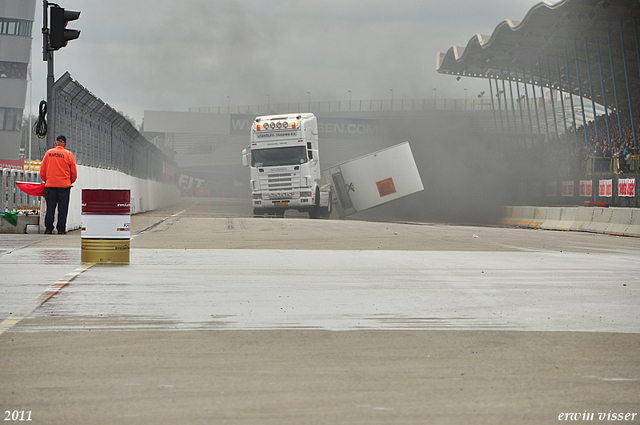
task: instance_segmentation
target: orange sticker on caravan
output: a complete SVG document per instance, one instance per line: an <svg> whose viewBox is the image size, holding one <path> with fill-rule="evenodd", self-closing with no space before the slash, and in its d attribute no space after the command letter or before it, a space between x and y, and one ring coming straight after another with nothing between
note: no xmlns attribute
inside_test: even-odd
<svg viewBox="0 0 640 425"><path fill-rule="evenodd" d="M380 197L382 197L396 193L396 189L392 178L387 178L387 179L380 181L379 180L376 184L380 195Z"/></svg>

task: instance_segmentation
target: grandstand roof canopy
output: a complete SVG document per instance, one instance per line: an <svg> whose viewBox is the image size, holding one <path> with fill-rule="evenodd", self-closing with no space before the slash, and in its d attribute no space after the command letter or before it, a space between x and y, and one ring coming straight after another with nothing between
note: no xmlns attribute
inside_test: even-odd
<svg viewBox="0 0 640 425"><path fill-rule="evenodd" d="M562 0L555 3L541 2L532 7L522 21L505 20L499 23L490 36L478 34L472 37L465 47L453 46L445 53L438 53L437 72L445 74L485 78L503 78L514 81L520 81L546 87L551 83L552 87L591 99L612 109L616 109L616 95L620 110L629 111L629 91L631 95L633 112L640 112L640 63L638 42L640 35L640 0Z"/></svg>

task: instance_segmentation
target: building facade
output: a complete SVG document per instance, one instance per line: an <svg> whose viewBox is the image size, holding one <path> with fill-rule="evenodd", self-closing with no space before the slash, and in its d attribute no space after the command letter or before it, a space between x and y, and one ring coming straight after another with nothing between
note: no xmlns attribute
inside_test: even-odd
<svg viewBox="0 0 640 425"><path fill-rule="evenodd" d="M22 118L26 98L28 79L28 72L31 54L36 2L35 0L0 0L0 160L17 161L20 156L21 132Z"/></svg>

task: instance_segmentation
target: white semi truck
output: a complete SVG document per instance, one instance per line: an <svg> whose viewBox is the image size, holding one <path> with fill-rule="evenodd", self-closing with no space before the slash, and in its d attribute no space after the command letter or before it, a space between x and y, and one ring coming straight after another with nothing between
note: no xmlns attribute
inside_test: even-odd
<svg viewBox="0 0 640 425"><path fill-rule="evenodd" d="M250 146L242 151L242 164L250 168L250 182L253 210L254 215L277 215L282 216L287 209L293 209L303 212L308 212L311 218L330 217L332 209L332 201L331 184L321 184L322 174L319 161L318 128L316 116L310 113L258 116L251 125Z"/></svg>

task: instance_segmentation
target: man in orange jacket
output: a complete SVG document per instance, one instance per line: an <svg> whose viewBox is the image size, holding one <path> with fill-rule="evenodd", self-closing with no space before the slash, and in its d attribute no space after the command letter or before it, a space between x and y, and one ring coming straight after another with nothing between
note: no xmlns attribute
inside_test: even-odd
<svg viewBox="0 0 640 425"><path fill-rule="evenodd" d="M66 137L61 135L56 138L56 147L48 150L45 154L41 164L40 175L41 179L45 184L46 215L45 216L45 234L52 234L54 226L54 216L56 208L58 209L57 234L66 234L66 225L71 186L76 181L77 175L77 168L74 155L66 149Z"/></svg>

